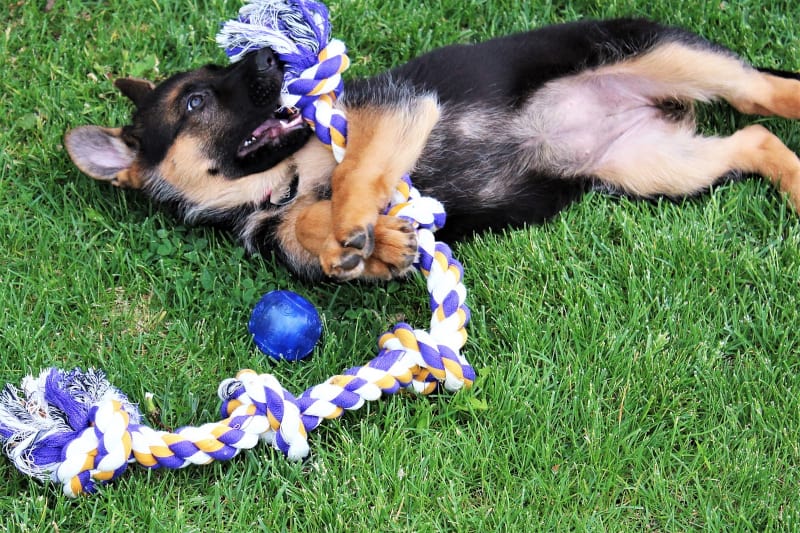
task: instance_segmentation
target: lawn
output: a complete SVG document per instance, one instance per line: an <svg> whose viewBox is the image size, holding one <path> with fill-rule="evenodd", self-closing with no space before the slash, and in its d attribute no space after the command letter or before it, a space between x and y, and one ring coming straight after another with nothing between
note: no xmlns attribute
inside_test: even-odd
<svg viewBox="0 0 800 533"><path fill-rule="evenodd" d="M264 445L227 462L170 472L135 467L93 496L69 501L58 487L29 480L0 457L0 527L12 531L372 531L589 530L593 531L796 530L800 527L800 335L800 218L768 184L753 180L719 187L706 196L681 203L628 201L594 194L544 226L477 238L454 248L465 269L472 320L464 353L479 372L472 390L421 397L405 394L384 398L312 432L310 459L296 464ZM71 165L60 141L67 128L83 124L122 125L130 106L112 87L113 78L132 75L158 80L175 71L225 59L212 40L221 22L235 15L240 0L56 0L52 3L9 0L1 15L0 48L0 288L0 381L15 383L44 367L99 367L137 403L152 391L167 427L194 425L218 419L217 384L243 367L273 373L287 389L297 393L375 355L377 337L401 318L423 328L429 319L421 280L383 285L308 285L294 279L272 257L248 258L227 234L177 225L138 196L86 178ZM759 66L800 70L800 6L797 2L547 1L497 0L329 0L335 33L351 49L351 76L368 75L431 48L584 17L646 16L692 29L731 48ZM324 316L324 338L310 360L276 364L259 353L247 336L246 321L259 295L277 287L295 290L310 299ZM728 133L754 120L716 104L701 111L706 132ZM800 151L800 125L777 119L757 119Z"/></svg>

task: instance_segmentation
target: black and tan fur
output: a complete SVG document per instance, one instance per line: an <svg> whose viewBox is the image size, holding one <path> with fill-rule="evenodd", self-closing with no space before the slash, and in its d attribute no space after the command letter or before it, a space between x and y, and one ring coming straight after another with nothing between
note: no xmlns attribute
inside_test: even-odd
<svg viewBox="0 0 800 533"><path fill-rule="evenodd" d="M414 258L415 237L407 223L380 213L401 174L410 170L416 187L444 203L449 216L443 239L459 238L478 231L545 221L594 187L642 198L664 196L679 198L700 193L724 177L755 173L771 180L800 209L800 159L763 126L749 126L728 137L702 137L695 132L694 103L724 99L741 113L800 118L800 75L752 68L727 50L684 31L641 20L616 20L560 25L471 45L441 48L374 78L350 82L340 103L349 119L346 159L336 166L329 150L312 137L306 125L281 126L276 112L282 69L269 51L263 51L227 68L210 66L174 76L156 87L144 80L119 80L116 85L137 104L131 125L120 128L80 127L68 132L64 142L75 164L90 176L141 190L188 222L212 224L233 228L249 251L275 250L292 269L307 277L388 278L405 274ZM250 154L245 146L250 133L262 146Z"/></svg>

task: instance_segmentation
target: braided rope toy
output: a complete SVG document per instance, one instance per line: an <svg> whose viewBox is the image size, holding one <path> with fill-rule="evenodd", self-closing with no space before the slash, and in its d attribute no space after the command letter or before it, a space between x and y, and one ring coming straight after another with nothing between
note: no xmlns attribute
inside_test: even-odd
<svg viewBox="0 0 800 533"><path fill-rule="evenodd" d="M401 322L379 338L379 354L364 366L352 368L295 396L282 387L274 376L244 369L218 386L223 420L169 432L143 426L141 414L122 392L110 384L102 371L75 369L67 372L54 368L43 370L38 377L24 377L20 390L8 383L0 394L0 437L6 454L21 472L39 479L61 483L65 494L72 497L95 491L98 484L108 482L124 473L129 462L137 462L148 468L177 468L231 458L264 440L293 460L299 460L309 455L308 434L324 420L340 417L345 411L359 409L364 403L405 389L428 395L441 385L449 392L472 386L476 372L459 352L468 339L465 328L471 316L465 304L466 290L462 282L463 270L447 245L436 241L433 232L444 224L445 215L440 202L420 195L405 175L393 195L386 213L408 219L416 228L419 250L416 267L426 278L432 317L429 331L419 330ZM284 13L288 5L292 23L298 23L297 12L317 25L328 22L325 7L309 0L262 0L247 5L242 11L278 5ZM320 80L311 88L341 86L340 71L333 74L334 81ZM269 19L285 35L284 19L271 14ZM307 65L294 71L317 77L319 70ZM308 112L315 125L318 117L341 116L335 113ZM324 45L319 58L329 57ZM326 97L332 103L338 90Z"/></svg>

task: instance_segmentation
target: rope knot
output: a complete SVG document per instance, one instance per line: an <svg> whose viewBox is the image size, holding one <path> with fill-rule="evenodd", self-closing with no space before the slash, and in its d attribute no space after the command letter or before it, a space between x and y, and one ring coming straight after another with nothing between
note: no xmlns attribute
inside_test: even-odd
<svg viewBox="0 0 800 533"><path fill-rule="evenodd" d="M53 478L62 483L64 492L67 496L74 497L82 493L90 493L95 491L95 482L104 482L115 478L126 470L132 447L132 439L129 427L130 423L130 416L120 401L113 399L105 399L91 408L89 415L89 426L64 448L62 461L53 474Z"/></svg>
<svg viewBox="0 0 800 533"><path fill-rule="evenodd" d="M218 393L223 402L221 409L222 416L227 416L226 425L255 433L262 439L282 451L289 459L298 460L304 458L309 452L306 429L295 397L280 385L276 378L270 374L258 374L251 370L241 370L235 378L222 381L218 389Z"/></svg>

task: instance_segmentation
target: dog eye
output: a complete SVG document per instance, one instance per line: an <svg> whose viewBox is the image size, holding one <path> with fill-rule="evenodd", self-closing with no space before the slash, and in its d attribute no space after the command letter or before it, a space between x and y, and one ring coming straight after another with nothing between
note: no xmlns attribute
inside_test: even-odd
<svg viewBox="0 0 800 533"><path fill-rule="evenodd" d="M191 95L188 97L186 107L189 112L195 111L203 106L205 98L204 95L196 93Z"/></svg>

